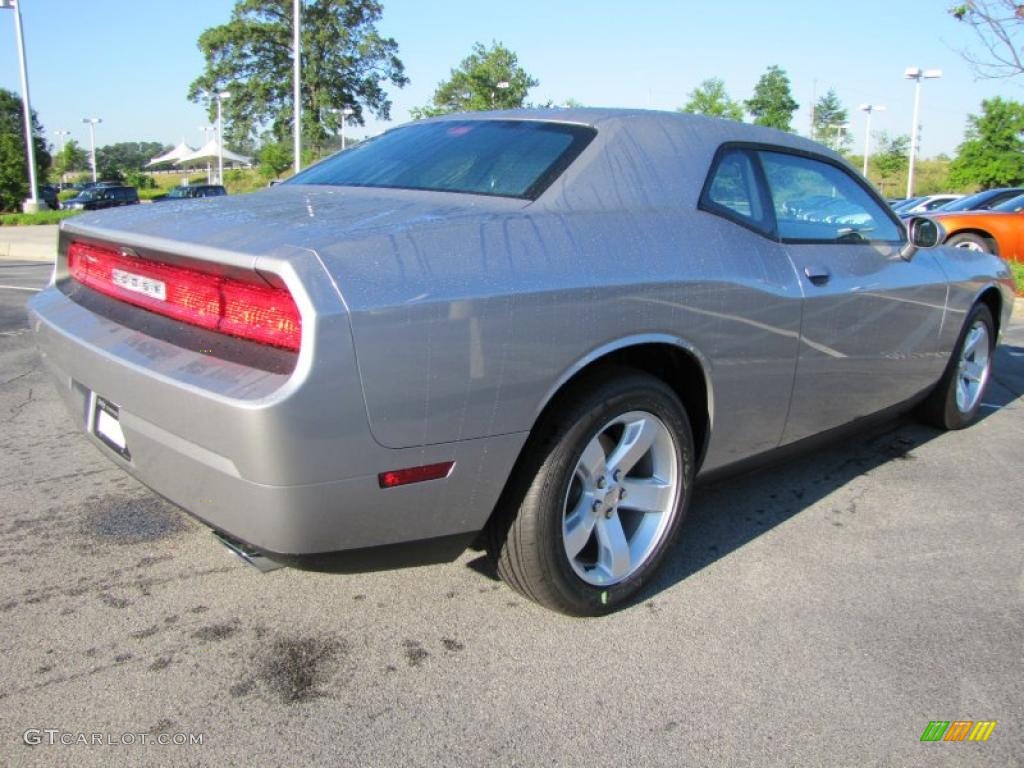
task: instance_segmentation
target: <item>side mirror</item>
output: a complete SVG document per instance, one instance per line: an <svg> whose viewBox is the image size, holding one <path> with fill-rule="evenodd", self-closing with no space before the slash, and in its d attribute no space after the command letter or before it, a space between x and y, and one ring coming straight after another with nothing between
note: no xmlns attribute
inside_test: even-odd
<svg viewBox="0 0 1024 768"><path fill-rule="evenodd" d="M932 219L915 215L906 222L908 241L903 247L900 252L901 257L909 261L919 249L925 249L934 247L945 241L946 233L942 225Z"/></svg>

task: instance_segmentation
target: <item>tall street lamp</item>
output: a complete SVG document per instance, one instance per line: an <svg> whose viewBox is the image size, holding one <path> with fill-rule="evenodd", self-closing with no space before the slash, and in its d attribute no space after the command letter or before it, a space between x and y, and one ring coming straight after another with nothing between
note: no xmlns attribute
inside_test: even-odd
<svg viewBox="0 0 1024 768"><path fill-rule="evenodd" d="M223 133L222 104L223 100L231 97L230 91L221 91L213 93L207 92L206 96L210 99L215 99L217 104L217 121L216 125L218 149L218 183L223 184Z"/></svg>
<svg viewBox="0 0 1024 768"><path fill-rule="evenodd" d="M922 69L918 67L910 67L905 70L904 78L915 81L915 91L908 177L907 198L913 197L915 163L919 141L919 118L921 83L923 79L936 79L942 77L942 71L938 69Z"/></svg>
<svg viewBox="0 0 1024 768"><path fill-rule="evenodd" d="M69 130L57 129L54 132L59 142L59 157L64 154L66 139L71 133ZM61 182L65 181L66 169L64 173L61 174Z"/></svg>
<svg viewBox="0 0 1024 768"><path fill-rule="evenodd" d="M36 212L40 208L32 126L29 88L20 3L15 0L0 0L0 9L13 9L15 16L15 26L16 44L20 66L20 81L22 93L22 101L27 163L30 186L30 197L23 202L23 211L28 212Z"/></svg>
<svg viewBox="0 0 1024 768"><path fill-rule="evenodd" d="M101 123L103 119L96 117L91 118L83 118L82 122L89 125L90 135L91 160L92 178L93 182L97 182L97 165L95 139L95 125Z"/></svg>
<svg viewBox="0 0 1024 768"><path fill-rule="evenodd" d="M863 175L866 179L868 175L870 148L870 130L872 113L876 111L885 111L886 107L879 105L865 104L861 104L859 110L866 113L865 142L864 147L863 170Z"/></svg>
<svg viewBox="0 0 1024 768"><path fill-rule="evenodd" d="M58 129L53 132L58 137L59 145L59 154L63 154L65 148L66 138L71 132L68 130Z"/></svg>
<svg viewBox="0 0 1024 768"><path fill-rule="evenodd" d="M294 137L293 135L294 167L296 175L301 169L301 14L302 0L294 0L293 5L293 112L294 118L293 125Z"/></svg>
<svg viewBox="0 0 1024 768"><path fill-rule="evenodd" d="M210 138L210 133L218 130L212 126L199 126L198 130L203 133L204 137L203 142L203 147L207 144ZM211 163L208 158L207 169L207 182L209 185L213 183Z"/></svg>
<svg viewBox="0 0 1024 768"><path fill-rule="evenodd" d="M341 148L343 151L346 147L345 130L346 117L354 114L354 108L347 106L340 108L332 108L328 110L331 113L340 115L340 122L341 128L340 132L341 138Z"/></svg>

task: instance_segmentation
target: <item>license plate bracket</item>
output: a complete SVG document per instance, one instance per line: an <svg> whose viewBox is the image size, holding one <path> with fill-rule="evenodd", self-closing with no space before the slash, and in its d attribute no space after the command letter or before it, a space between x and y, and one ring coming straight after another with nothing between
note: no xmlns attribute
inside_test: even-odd
<svg viewBox="0 0 1024 768"><path fill-rule="evenodd" d="M94 402L91 423L92 431L100 440L124 459L130 461L131 457L127 445L127 441L120 423L119 406L99 396L94 396Z"/></svg>

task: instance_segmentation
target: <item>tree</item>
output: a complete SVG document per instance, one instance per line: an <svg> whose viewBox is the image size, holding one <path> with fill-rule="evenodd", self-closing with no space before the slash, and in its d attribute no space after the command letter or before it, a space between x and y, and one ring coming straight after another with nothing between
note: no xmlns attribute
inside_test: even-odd
<svg viewBox="0 0 1024 768"><path fill-rule="evenodd" d="M334 111L349 106L354 112L345 119L348 124L364 125L366 111L386 121L390 116L391 103L383 86L389 83L401 88L408 82L395 39L382 37L375 28L382 15L382 5L376 0L305 0L302 13L301 54L302 70L301 91L303 144L316 150L340 128L341 113ZM206 60L205 72L191 84L187 97L198 103L209 99L205 94L227 91L232 95L223 101L226 139L241 144L269 127L277 142L291 139L294 119L292 97L292 53L293 21L291 0L237 0L229 23L204 30L197 43ZM211 120L216 116L216 102L209 105Z"/></svg>
<svg viewBox="0 0 1024 768"><path fill-rule="evenodd" d="M850 135L846 132L848 117L848 111L842 104L834 90L830 89L825 95L818 99L814 106L812 126L814 139L837 151L841 151L848 147L851 141Z"/></svg>
<svg viewBox="0 0 1024 768"><path fill-rule="evenodd" d="M728 119L743 122L743 109L741 104L731 99L725 89L723 80L716 78L708 78L701 82L699 86L689 93L689 100L686 105L678 110L684 113L697 114Z"/></svg>
<svg viewBox="0 0 1024 768"><path fill-rule="evenodd" d="M979 186L983 189L1004 186L1013 186L1024 183L1024 104L996 97L982 101L982 115L969 115L964 141L950 167L950 182L959 186Z"/></svg>
<svg viewBox="0 0 1024 768"><path fill-rule="evenodd" d="M910 137L906 135L900 135L890 138L886 132L876 132L875 137L875 150L871 158L871 162L882 177L887 177L901 173L908 167L909 157Z"/></svg>
<svg viewBox="0 0 1024 768"><path fill-rule="evenodd" d="M144 169L149 160L171 149L159 142L121 142L97 148L96 153L98 169L105 178L116 178L116 174L123 174L140 171Z"/></svg>
<svg viewBox="0 0 1024 768"><path fill-rule="evenodd" d="M975 0L954 5L948 12L955 18L971 28L982 45L984 53L977 55L965 49L960 51L961 56L968 62L979 76L987 78L1013 77L1024 74L1024 56L1022 52L1022 38L1024 34L1024 5L1016 0Z"/></svg>
<svg viewBox="0 0 1024 768"><path fill-rule="evenodd" d="M434 93L430 104L410 110L414 119L462 111L482 111L494 109L512 109L522 107L530 89L540 83L519 66L516 54L498 42L492 42L490 49L478 42L474 46L471 54L462 61L457 69L453 69L449 79L440 83Z"/></svg>
<svg viewBox="0 0 1024 768"><path fill-rule="evenodd" d="M29 197L29 178L25 147L24 115L21 97L13 92L0 88L0 210L18 210L22 202ZM33 109L31 118L37 179L42 181L52 161L42 136L43 129Z"/></svg>
<svg viewBox="0 0 1024 768"><path fill-rule="evenodd" d="M54 157L52 169L59 178L63 178L65 174L88 170L89 166L89 154L73 140L68 140L62 150Z"/></svg>
<svg viewBox="0 0 1024 768"><path fill-rule="evenodd" d="M755 124L791 132L792 115L800 107L792 96L789 79L784 70L773 64L761 77L755 86L753 97L745 102L746 109L753 115Z"/></svg>
<svg viewBox="0 0 1024 768"><path fill-rule="evenodd" d="M259 151L258 156L260 173L268 178L276 178L292 166L293 158L293 148L288 142L268 142L263 145Z"/></svg>

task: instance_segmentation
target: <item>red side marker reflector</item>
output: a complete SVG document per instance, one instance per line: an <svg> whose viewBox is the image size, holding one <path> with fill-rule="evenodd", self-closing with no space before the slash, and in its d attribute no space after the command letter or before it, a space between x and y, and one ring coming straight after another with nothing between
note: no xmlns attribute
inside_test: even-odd
<svg viewBox="0 0 1024 768"><path fill-rule="evenodd" d="M395 470L379 473L378 478L380 488L390 488L415 483L445 478L450 474L455 462L451 461Z"/></svg>

